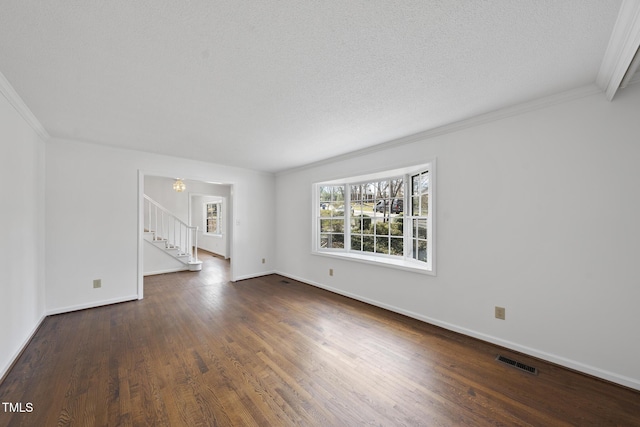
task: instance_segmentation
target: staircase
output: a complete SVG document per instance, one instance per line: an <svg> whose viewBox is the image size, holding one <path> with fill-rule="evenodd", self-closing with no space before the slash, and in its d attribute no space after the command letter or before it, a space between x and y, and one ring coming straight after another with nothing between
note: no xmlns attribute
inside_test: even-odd
<svg viewBox="0 0 640 427"><path fill-rule="evenodd" d="M198 227L194 226L190 226L178 218L173 214L146 195L144 195L144 239L163 251L168 255L183 263L190 271L201 271L203 262L199 260L197 254L197 235Z"/></svg>

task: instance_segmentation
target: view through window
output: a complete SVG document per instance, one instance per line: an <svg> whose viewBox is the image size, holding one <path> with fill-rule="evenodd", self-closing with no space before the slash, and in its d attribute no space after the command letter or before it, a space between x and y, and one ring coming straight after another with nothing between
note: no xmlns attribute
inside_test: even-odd
<svg viewBox="0 0 640 427"><path fill-rule="evenodd" d="M432 167L422 169L382 178L359 180L346 179L339 183L317 184L316 231L316 252L336 255L347 254L352 258L358 259L358 253L365 259L370 260L372 256L384 260L403 260L420 263L419 269L432 270L432 219L430 213L430 204L432 192Z"/></svg>
<svg viewBox="0 0 640 427"><path fill-rule="evenodd" d="M221 234L221 202L215 203L205 203L205 232L209 234Z"/></svg>

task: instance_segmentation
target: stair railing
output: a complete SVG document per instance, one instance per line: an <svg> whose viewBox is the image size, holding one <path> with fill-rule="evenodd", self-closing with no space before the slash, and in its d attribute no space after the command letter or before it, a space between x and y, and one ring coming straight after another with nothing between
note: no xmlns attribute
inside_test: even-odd
<svg viewBox="0 0 640 427"><path fill-rule="evenodd" d="M144 227L145 231L154 232L154 241L159 241L164 240L166 249L176 249L179 256L189 255L189 263L198 262L197 245L198 226L190 226L145 194L144 197Z"/></svg>

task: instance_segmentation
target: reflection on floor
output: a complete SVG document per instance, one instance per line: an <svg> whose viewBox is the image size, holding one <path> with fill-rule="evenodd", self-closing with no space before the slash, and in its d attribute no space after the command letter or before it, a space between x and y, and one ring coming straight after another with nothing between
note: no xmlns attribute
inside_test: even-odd
<svg viewBox="0 0 640 427"><path fill-rule="evenodd" d="M225 283L230 281L230 260L209 252L199 249L198 252L198 257L203 263L202 270L194 272L189 271L148 276L144 277L144 292L145 298L157 292L164 292L177 286L182 286L180 288Z"/></svg>

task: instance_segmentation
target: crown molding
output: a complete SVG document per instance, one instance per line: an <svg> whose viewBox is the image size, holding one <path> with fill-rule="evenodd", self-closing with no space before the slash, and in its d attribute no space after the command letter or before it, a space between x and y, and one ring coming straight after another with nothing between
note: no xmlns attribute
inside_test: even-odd
<svg viewBox="0 0 640 427"><path fill-rule="evenodd" d="M527 102L504 108L438 127L404 137L375 145L301 166L276 172L276 177L320 166L369 154L412 143L426 140L434 137L451 133L499 120L582 98L603 92L596 84L590 84L575 89L562 92Z"/></svg>
<svg viewBox="0 0 640 427"><path fill-rule="evenodd" d="M597 77L596 83L605 93L608 100L611 101L615 95L634 57L640 46L640 1L636 0L624 0L622 4Z"/></svg>
<svg viewBox="0 0 640 427"><path fill-rule="evenodd" d="M40 122L35 116L2 73L0 73L0 92L7 100L11 105L23 118L27 123L38 135L43 141L47 141L50 137L49 134Z"/></svg>

